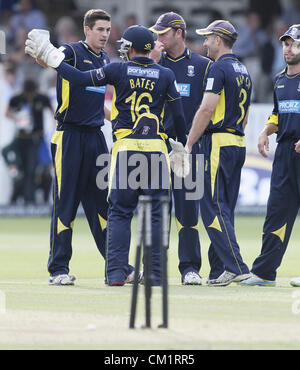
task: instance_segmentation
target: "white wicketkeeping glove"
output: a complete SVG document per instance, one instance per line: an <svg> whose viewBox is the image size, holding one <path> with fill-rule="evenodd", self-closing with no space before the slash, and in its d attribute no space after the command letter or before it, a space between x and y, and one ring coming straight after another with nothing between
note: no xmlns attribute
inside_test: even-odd
<svg viewBox="0 0 300 370"><path fill-rule="evenodd" d="M40 29L32 29L28 34L28 38L25 43L25 52L30 55L34 58L40 60L50 67L57 68L65 58L65 54L59 49L58 49L51 44L49 31Z"/></svg>
<svg viewBox="0 0 300 370"><path fill-rule="evenodd" d="M188 153L184 147L183 144L170 138L169 141L172 148L172 150L169 155L170 159L170 164L172 169L176 176L184 178L185 177L189 174L190 168L189 157Z"/></svg>

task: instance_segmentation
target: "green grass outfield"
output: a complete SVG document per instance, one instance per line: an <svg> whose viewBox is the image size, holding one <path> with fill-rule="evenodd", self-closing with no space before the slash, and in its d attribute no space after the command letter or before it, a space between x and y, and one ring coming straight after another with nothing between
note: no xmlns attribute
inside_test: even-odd
<svg viewBox="0 0 300 370"><path fill-rule="evenodd" d="M289 279L300 274L300 223L297 219L288 249L278 273L277 288L257 287L243 287L233 283L227 287L182 286L177 268L177 236L172 223L171 246L169 252L169 306L170 318L169 329L157 329L157 325L161 322L161 291L159 287L153 288L152 311L152 330L145 330L140 327L144 324L143 289L141 285L138 305L137 330L128 329L131 292L132 286L116 287L108 287L104 285L104 264L91 236L85 218L79 218L75 221L73 243L73 256L69 270L77 276L76 287L54 287L47 284L48 275L46 270L50 222L48 218L0 218L0 349L96 349L109 350L118 349L187 350L210 349L300 349L300 288L292 288L289 284ZM245 262L251 267L253 260L259 254L263 218L239 216L236 220L237 236ZM207 257L208 237L200 224L200 235L202 247L203 264L201 274L205 283L209 269ZM130 253L133 262L134 253Z"/></svg>

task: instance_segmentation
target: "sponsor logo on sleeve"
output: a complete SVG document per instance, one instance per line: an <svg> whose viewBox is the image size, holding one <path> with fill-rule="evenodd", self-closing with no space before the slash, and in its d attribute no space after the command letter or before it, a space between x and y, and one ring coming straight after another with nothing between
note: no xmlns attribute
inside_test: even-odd
<svg viewBox="0 0 300 370"><path fill-rule="evenodd" d="M96 70L96 76L97 80L102 80L105 76L103 68L100 68Z"/></svg>
<svg viewBox="0 0 300 370"><path fill-rule="evenodd" d="M211 90L213 89L214 79L215 78L208 78L207 81L206 87L206 91Z"/></svg>

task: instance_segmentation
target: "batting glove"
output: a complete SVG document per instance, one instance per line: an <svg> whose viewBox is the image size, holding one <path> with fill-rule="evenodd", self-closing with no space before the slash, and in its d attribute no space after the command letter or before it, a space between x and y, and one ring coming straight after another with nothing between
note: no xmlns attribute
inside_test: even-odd
<svg viewBox="0 0 300 370"><path fill-rule="evenodd" d="M184 147L183 144L170 138L169 142L172 148L172 150L169 155L170 159L170 164L172 169L176 176L184 178L185 177L189 174L190 168L189 158L188 153Z"/></svg>

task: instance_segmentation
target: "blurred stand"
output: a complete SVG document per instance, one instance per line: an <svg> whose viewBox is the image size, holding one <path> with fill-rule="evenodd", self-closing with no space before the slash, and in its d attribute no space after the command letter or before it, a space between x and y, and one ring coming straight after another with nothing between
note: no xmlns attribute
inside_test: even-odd
<svg viewBox="0 0 300 370"><path fill-rule="evenodd" d="M31 79L27 79L24 83L24 88L21 93L14 95L10 98L6 112L6 117L10 119L14 122L16 130L15 136L11 142L2 149L2 154L8 169L8 173L13 181L13 189L10 200L11 204L21 203L27 205L32 205L38 202L36 191L38 189L43 193L39 203L48 202L51 184L51 163L50 154L47 146L44 140L44 128L43 111L48 108L54 114L49 98L45 95L39 94L35 81Z"/></svg>
<svg viewBox="0 0 300 370"><path fill-rule="evenodd" d="M28 31L33 28L46 28L50 30L52 42L57 46L83 39L81 19L86 10L93 8L103 8L112 15L112 30L106 49L111 61L120 61L117 41L126 27L138 23L151 26L161 13L172 10L181 13L187 21L187 44L190 49L206 56L206 51L203 47L203 40L195 34L195 29L203 27L215 19L228 19L238 28L239 36L234 51L246 65L252 77L254 89L249 125L246 131L247 147L247 155L257 155L257 137L272 109L272 81L275 75L285 67L278 38L292 24L300 22L300 0L147 0L0 0L0 29L6 33L6 55L0 55L0 152L12 143L14 138L18 136L18 129L15 121L5 115L12 97L22 95L25 80L32 79L39 84L41 94L48 99L47 107L42 113L43 130L38 139L46 145L39 147L41 151L37 150L37 145L30 145L30 151L38 153L39 162L42 167L35 166L34 186L40 187L45 190L38 191L34 198L25 198L24 203L36 202L43 207L44 202L51 202L51 197L47 199L48 189L43 179L48 156L42 156L49 151L51 137L54 129L53 112L56 108L56 72L50 68L44 69L31 58L24 54L24 44ZM12 189L15 182L13 175L15 171L6 164L2 155L0 155L0 206L9 205L14 198ZM104 130L109 146L111 146L111 124L106 122ZM113 89L108 85L106 95L107 106L111 104ZM23 109L10 107L16 117ZM246 172L245 184L249 184L250 171ZM36 212L37 207L33 206L30 211L28 207L26 212ZM274 151L276 143L271 142L271 155ZM242 199L246 199L244 190ZM46 171L49 176L49 167ZM265 162L268 169L269 163Z"/></svg>

